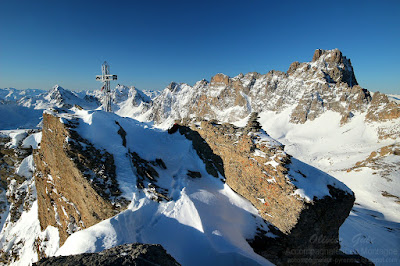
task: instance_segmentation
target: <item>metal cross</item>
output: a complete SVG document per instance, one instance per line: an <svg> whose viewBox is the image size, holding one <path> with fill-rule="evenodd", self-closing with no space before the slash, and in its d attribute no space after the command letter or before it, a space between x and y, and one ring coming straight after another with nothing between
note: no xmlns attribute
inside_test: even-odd
<svg viewBox="0 0 400 266"><path fill-rule="evenodd" d="M112 112L111 105L111 98L110 81L113 80L117 80L117 75L111 75L110 72L110 67L106 61L102 64L102 75L96 75L96 80L103 82L103 85L101 91L105 90L104 91L104 95L105 94L103 101L103 109L107 112Z"/></svg>

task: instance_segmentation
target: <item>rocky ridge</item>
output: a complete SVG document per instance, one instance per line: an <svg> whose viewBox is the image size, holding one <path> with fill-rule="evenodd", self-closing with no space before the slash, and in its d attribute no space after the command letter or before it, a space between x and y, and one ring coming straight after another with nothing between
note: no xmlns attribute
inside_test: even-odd
<svg viewBox="0 0 400 266"><path fill-rule="evenodd" d="M290 122L295 123L304 123L315 119L328 111L332 111L341 114L341 124L349 123L354 116L365 115L365 122L377 122L392 121L400 117L400 108L398 103L389 100L385 94L379 93L372 93L358 85L350 59L346 58L339 49L327 50L317 49L310 62L293 62L289 67L287 72L276 71L272 70L265 74L253 72L230 77L223 74L217 74L208 81L204 79L197 82L192 86L184 83L172 83L160 93L149 91L141 91L135 88L119 85L112 91L113 109L118 115L138 118L142 121L154 121L158 123L170 123L176 119L191 118L195 117L230 122L234 122L243 118L254 112L270 111L279 112L290 109ZM103 96L101 91L75 93L67 91L57 85L51 91L40 93L36 91L18 94L12 89L2 90L0 96L7 102L15 98L19 105L31 108L44 109L51 107L69 108L75 104L91 109L99 107ZM380 133L381 138L395 138L399 136L399 129L389 130L383 124Z"/></svg>
<svg viewBox="0 0 400 266"><path fill-rule="evenodd" d="M207 172L229 185L237 193L250 201L258 210L261 217L271 225L259 228L259 233L249 241L257 253L276 263L284 263L298 256L290 254L291 250L302 248L316 251L308 257L315 259L324 259L327 264L339 249L338 232L340 226L349 214L354 201L354 195L348 188L333 178L294 159L284 151L284 146L271 138L261 128L255 112L250 118L246 127L240 128L230 124L220 124L216 121L183 121L178 131L192 141L194 149L205 164ZM114 157L106 151L95 147L74 130L79 126L79 121L69 114L56 114L44 113L41 149L34 154L36 166L35 178L38 196L39 221L43 231L49 225L58 228L61 245L70 234L89 227L122 211L128 202L119 197L120 193L115 175ZM136 152L130 151L128 156L132 163L131 167L137 178L136 186L147 194L149 198L157 202L170 200L168 191L157 185L158 171L168 168L160 157L151 162L140 157ZM128 132L116 121L122 145L126 147ZM196 170L187 172L187 178L203 178ZM324 243L315 243L309 240L314 237L321 237L325 239ZM274 232L275 238L267 237L267 232ZM315 250L329 250L332 254L323 253ZM313 189L306 188L311 184Z"/></svg>
<svg viewBox="0 0 400 266"><path fill-rule="evenodd" d="M40 223L43 231L49 225L59 228L61 245L69 235L77 231L88 227L114 215L126 207L128 201L119 197L121 193L115 176L115 168L113 156L107 152L96 148L74 131L74 120L68 121L68 125L63 124L59 117L44 113L41 149L33 155L37 169L35 177L38 196L39 216Z"/></svg>
<svg viewBox="0 0 400 266"><path fill-rule="evenodd" d="M89 141L81 136L76 130L79 125L79 119L70 114L61 112L60 114L47 112L43 114L43 123L41 149L33 153L36 166L35 176L38 198L39 218L42 231L49 225L59 229L60 245L74 232L87 228L99 222L115 215L125 209L130 202L123 197L117 180L114 156L106 150L97 148ZM132 173L137 175L136 186L144 191L155 201L169 201L168 190L158 185L156 180L160 177L158 171L166 169L166 165L160 157L150 161L143 159L135 151L129 151L126 155L130 160ZM126 137L127 133L119 123L115 121L122 146L126 147Z"/></svg>
<svg viewBox="0 0 400 266"><path fill-rule="evenodd" d="M349 214L355 199L354 194L345 187L341 186L331 177L309 166L304 164L285 153L283 145L269 137L267 133L262 130L257 120L257 113L252 113L246 126L243 129L227 123L220 124L215 121L180 121L184 125L179 128L180 133L193 141L193 145L204 162L208 172L216 177L221 177L237 193L250 201L258 209L260 216L278 229L278 238L272 239L266 238L262 233L254 239L250 241L255 251L275 263L282 264L288 263L299 256L290 252L294 250L302 249L314 251L307 257L317 260L329 262L333 254L339 253L339 246L338 234L339 228ZM303 180L314 179L310 182L320 183L325 178L328 194L320 198L316 196L309 198L297 193L299 189L306 189ZM323 243L318 241L312 242L312 238L324 239ZM210 149L204 148L205 144ZM321 188L315 187L315 191ZM266 229L260 228L261 232Z"/></svg>
<svg viewBox="0 0 400 266"><path fill-rule="evenodd" d="M151 111L146 113L147 119L162 123L169 120L197 117L229 122L233 122L246 117L253 112L271 111L280 112L290 108L290 122L295 123L304 123L309 120L314 120L325 112L332 111L341 114L341 124L349 122L355 115L366 114L366 121L376 121L381 122L400 118L400 108L397 103L388 101L386 95L377 92L374 98L371 93L358 85L350 59L346 58L338 49L330 50L316 49L312 61L303 63L295 62L291 64L287 72L276 71L272 70L266 74L261 74L254 72L231 77L222 74L218 74L211 78L211 82L204 80L199 81L193 86L184 83L180 84L173 82L158 96L153 99ZM382 134L382 138L399 136L399 129L392 134Z"/></svg>

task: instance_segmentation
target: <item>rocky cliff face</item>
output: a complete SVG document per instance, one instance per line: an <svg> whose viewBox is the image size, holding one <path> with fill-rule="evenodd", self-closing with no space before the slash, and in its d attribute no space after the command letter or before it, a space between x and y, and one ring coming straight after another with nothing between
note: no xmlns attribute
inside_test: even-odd
<svg viewBox="0 0 400 266"><path fill-rule="evenodd" d="M89 142L78 135L74 130L73 120L69 121L68 125L61 122L59 117L44 113L43 118L43 124L41 148L34 156L37 169L35 176L38 198L39 218L42 230L51 225L59 229L61 246L69 235L81 229L88 227L114 215L126 206L127 202L119 197L120 193L115 176L115 168L113 156L106 151L97 149Z"/></svg>
<svg viewBox="0 0 400 266"><path fill-rule="evenodd" d="M187 126L180 126L180 132L193 141L193 145L205 163L209 173L217 177L221 174L226 179L226 183L236 192L250 201L258 209L260 216L278 228L282 235L268 244L269 240L264 237L257 238L251 243L258 253L276 263L289 263L291 259L296 258L296 254L291 254L290 250L313 250L308 258L330 260L332 254L336 254L339 250L338 230L349 214L355 199L353 193L345 186L333 178L293 158L284 151L284 146L271 138L261 128L257 120L257 114L253 112L246 127L240 128L230 124L220 124L214 121L198 121L194 123L183 121ZM311 189L314 193L322 189L326 193L305 195L299 192ZM204 146L209 146L210 153ZM325 241L316 241L321 238ZM327 251L332 252L330 256Z"/></svg>

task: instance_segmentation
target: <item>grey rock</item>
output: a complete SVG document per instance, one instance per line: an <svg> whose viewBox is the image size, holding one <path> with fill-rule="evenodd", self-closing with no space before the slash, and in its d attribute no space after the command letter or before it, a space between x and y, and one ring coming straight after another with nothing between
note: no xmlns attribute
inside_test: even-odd
<svg viewBox="0 0 400 266"><path fill-rule="evenodd" d="M45 258L34 264L38 266L57 265L73 265L77 266L81 265L90 266L100 265L104 266L113 265L153 265L151 266L158 265L173 266L180 265L172 256L168 254L162 246L158 244L140 244L137 243L133 244L128 244L122 245L96 253L88 253L76 255L55 257Z"/></svg>

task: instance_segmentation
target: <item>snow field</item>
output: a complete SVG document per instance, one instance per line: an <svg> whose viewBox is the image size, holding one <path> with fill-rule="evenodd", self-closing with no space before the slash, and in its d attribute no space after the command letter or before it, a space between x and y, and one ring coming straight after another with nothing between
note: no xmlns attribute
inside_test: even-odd
<svg viewBox="0 0 400 266"><path fill-rule="evenodd" d="M356 162L364 160L369 156L371 152L388 145L398 143L398 139L379 140L377 133L380 127L387 128L400 125L396 121L380 123L365 123L363 114L359 114L346 124L340 127L340 114L328 111L313 121L308 121L304 124L290 124L289 119L291 111L288 109L278 114L271 112L264 112L260 114L260 123L270 136L284 144L286 152L303 161L331 175L348 186L355 193L356 202L350 215L341 227L339 234L342 250L347 253L359 254L371 260L378 265L390 265L400 261L400 205L392 198L382 196L383 190L398 196L400 189L400 177L399 173L394 172L389 176L392 181L388 181L380 175L380 171L374 171L369 168L363 168L358 171L348 171ZM388 156L384 158L385 162L400 165L399 156Z"/></svg>

